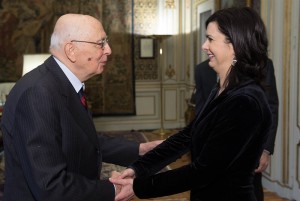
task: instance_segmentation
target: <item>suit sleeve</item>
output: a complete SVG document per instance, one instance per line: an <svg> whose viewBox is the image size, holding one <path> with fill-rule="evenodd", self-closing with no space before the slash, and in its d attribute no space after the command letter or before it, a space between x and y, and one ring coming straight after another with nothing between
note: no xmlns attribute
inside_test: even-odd
<svg viewBox="0 0 300 201"><path fill-rule="evenodd" d="M205 72L204 68L206 68L207 62L203 62L203 63L198 64L195 69L195 78L196 88L195 99L196 105L196 114L200 112L202 109L207 99L209 94L206 94L206 88L207 88L211 87L206 84L208 83L204 84L205 82L204 78L206 76L202 74L205 74Z"/></svg>
<svg viewBox="0 0 300 201"><path fill-rule="evenodd" d="M100 146L102 150L103 163L104 162L111 163L123 166L125 166L125 167L129 165L138 159L139 155L139 143L133 141L127 140L124 138L119 138L108 136L104 134L100 136L99 135L101 145Z"/></svg>
<svg viewBox="0 0 300 201"><path fill-rule="evenodd" d="M272 124L270 129L268 133L268 136L264 149L270 152L270 154L273 154L274 150L276 136L278 124L278 111L279 103L277 91L276 82L274 71L273 63L272 60L268 60L267 67L266 86L267 84L266 95L268 102L272 115Z"/></svg>
<svg viewBox="0 0 300 201"><path fill-rule="evenodd" d="M197 65L195 69L195 75L196 91L195 95L196 109L196 114L202 110L212 90L216 85L217 81L217 75L213 69L209 66L208 61L208 60L205 61Z"/></svg>

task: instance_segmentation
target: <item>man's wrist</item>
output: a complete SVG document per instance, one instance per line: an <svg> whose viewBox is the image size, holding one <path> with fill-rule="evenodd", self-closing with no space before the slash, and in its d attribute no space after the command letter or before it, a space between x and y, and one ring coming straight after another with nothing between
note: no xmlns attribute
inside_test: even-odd
<svg viewBox="0 0 300 201"><path fill-rule="evenodd" d="M113 184L115 192L115 196L117 194L117 190L115 184Z"/></svg>
<svg viewBox="0 0 300 201"><path fill-rule="evenodd" d="M115 196L116 195L121 191L121 186L119 185L113 184L115 192Z"/></svg>

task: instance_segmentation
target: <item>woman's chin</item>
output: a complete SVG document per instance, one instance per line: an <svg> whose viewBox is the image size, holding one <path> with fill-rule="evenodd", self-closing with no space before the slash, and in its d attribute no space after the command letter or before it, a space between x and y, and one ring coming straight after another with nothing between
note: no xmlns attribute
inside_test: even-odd
<svg viewBox="0 0 300 201"><path fill-rule="evenodd" d="M211 58L208 63L208 65L212 68L216 67L215 66L215 63Z"/></svg>

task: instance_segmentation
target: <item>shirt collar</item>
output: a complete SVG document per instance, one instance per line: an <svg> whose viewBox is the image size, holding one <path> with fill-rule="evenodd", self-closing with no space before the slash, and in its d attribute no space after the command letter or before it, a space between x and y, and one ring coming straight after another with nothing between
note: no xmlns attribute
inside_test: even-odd
<svg viewBox="0 0 300 201"><path fill-rule="evenodd" d="M77 93L78 93L81 88L85 89L85 87L84 83L81 82L66 66L55 57L53 55L53 57L58 64L59 66L67 77L68 79L71 83Z"/></svg>

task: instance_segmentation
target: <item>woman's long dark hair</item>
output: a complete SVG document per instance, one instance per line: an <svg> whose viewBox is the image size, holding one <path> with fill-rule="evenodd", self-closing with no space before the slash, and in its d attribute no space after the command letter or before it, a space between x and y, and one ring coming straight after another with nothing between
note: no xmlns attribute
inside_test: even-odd
<svg viewBox="0 0 300 201"><path fill-rule="evenodd" d="M250 78L262 85L266 75L266 66L268 58L267 54L268 42L265 26L259 15L252 9L248 7L241 8L229 8L217 11L206 20L206 29L210 22L216 22L218 25L219 31L225 35L227 42L232 43L235 53L236 63L230 70L225 81L226 90L229 90L241 82Z"/></svg>

